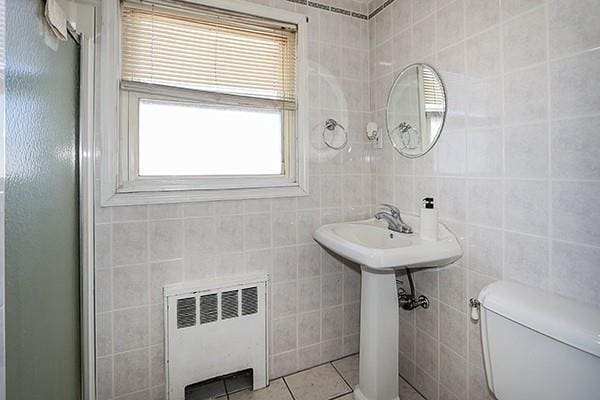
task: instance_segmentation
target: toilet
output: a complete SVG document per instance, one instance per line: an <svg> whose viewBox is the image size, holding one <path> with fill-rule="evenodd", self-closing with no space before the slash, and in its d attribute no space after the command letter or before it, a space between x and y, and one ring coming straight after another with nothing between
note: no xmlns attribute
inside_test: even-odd
<svg viewBox="0 0 600 400"><path fill-rule="evenodd" d="M481 315L481 329L485 369L489 388L498 400L600 400L600 309L541 290L510 281L497 281L484 288L478 296Z"/></svg>

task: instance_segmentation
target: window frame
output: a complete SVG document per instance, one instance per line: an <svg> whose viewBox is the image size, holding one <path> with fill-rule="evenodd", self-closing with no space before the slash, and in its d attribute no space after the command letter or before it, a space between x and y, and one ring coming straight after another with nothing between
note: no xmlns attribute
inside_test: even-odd
<svg viewBox="0 0 600 400"><path fill-rule="evenodd" d="M133 82L120 82L120 1L114 0L102 3L102 27L99 39L100 49L98 116L99 131L101 136L101 206L246 199L300 196L308 195L308 100L307 79L308 47L307 16L239 0L186 0L186 2L238 12L297 25L296 108L293 118L284 118L284 124L294 124L283 129L284 151L286 170L283 175L181 176L141 176L137 175L138 148L136 144L137 136L137 102L140 98L190 103L217 102L224 104L250 105L246 97L219 93ZM250 99L253 104L281 103L283 102L266 99ZM161 4L162 0L151 0L156 4Z"/></svg>
<svg viewBox="0 0 600 400"><path fill-rule="evenodd" d="M121 104L120 108L121 118L121 135L122 147L128 149L128 153L122 152L120 159L120 175L126 178L121 181L120 192L153 192L157 187L163 190L177 190L182 188L189 190L206 190L227 189L233 187L237 189L290 186L294 184L297 166L290 155L296 152L295 131L291 125L294 121L293 115L283 118L282 131L282 153L286 170L282 174L266 175L206 175L144 176L140 175L138 170L139 162L138 144L139 132L138 126L139 100L145 99L184 104L205 104L210 103L255 108L260 105L270 109L276 109L283 102L264 99L254 99L250 101L238 96L184 89L178 89L156 85L140 84L128 82L121 84Z"/></svg>

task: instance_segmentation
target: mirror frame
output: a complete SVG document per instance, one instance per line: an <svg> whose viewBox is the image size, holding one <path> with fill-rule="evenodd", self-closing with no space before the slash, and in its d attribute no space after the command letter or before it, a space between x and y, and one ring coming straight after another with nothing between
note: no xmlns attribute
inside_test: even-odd
<svg viewBox="0 0 600 400"><path fill-rule="evenodd" d="M437 70L429 64L417 62L405 66L394 80L388 94L386 102L385 113L385 121L388 137L394 148L401 156L412 159L424 156L431 151L438 141L442 133L445 126L446 117L448 109L448 97L446 87L441 76ZM441 85L443 93L444 93L445 107L441 125L438 133L427 149L427 150L422 153L417 155L407 154L400 150L392 138L388 120L388 111L390 99L392 95L393 90L404 73L409 69L418 66L424 66L430 68L437 76Z"/></svg>

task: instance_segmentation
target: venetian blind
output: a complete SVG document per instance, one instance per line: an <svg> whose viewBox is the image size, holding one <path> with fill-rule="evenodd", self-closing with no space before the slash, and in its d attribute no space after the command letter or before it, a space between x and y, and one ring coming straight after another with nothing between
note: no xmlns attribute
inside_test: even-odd
<svg viewBox="0 0 600 400"><path fill-rule="evenodd" d="M296 26L279 22L191 4L179 3L173 6L143 2L126 2L121 3L122 31L121 76L123 80L193 89L295 102L296 60Z"/></svg>
<svg viewBox="0 0 600 400"><path fill-rule="evenodd" d="M423 74L424 96L424 100L426 111L444 111L445 107L445 100L442 86L434 72L430 68L424 67L422 68Z"/></svg>

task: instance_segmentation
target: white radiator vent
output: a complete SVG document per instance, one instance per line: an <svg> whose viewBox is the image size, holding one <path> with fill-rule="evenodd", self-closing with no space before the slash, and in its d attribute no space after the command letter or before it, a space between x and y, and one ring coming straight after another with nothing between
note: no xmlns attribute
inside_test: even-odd
<svg viewBox="0 0 600 400"><path fill-rule="evenodd" d="M177 300L177 328L179 329L189 327L196 325L196 297L189 297L187 298L182 298Z"/></svg>
<svg viewBox="0 0 600 400"><path fill-rule="evenodd" d="M224 375L248 369L253 369L254 390L265 387L268 381L267 312L267 289L268 277L254 275L234 278L183 283L164 287L165 311L165 328L167 395L167 400L185 400L185 386Z"/></svg>
<svg viewBox="0 0 600 400"><path fill-rule="evenodd" d="M217 321L218 317L218 295L215 293L200 296L200 324L204 324L213 322Z"/></svg>
<svg viewBox="0 0 600 400"><path fill-rule="evenodd" d="M221 319L223 320L238 317L239 313L238 312L239 306L238 295L238 291L236 290L234 291L226 291L221 294Z"/></svg>
<svg viewBox="0 0 600 400"><path fill-rule="evenodd" d="M258 287L251 287L249 288L242 289L242 315L250 315L254 314L258 312Z"/></svg>
<svg viewBox="0 0 600 400"><path fill-rule="evenodd" d="M177 299L177 329L190 327L196 325L196 297ZM221 292L221 320L235 318L240 316L239 290ZM204 324L214 322L218 320L218 295L216 293L200 296L200 324ZM241 315L244 316L254 314L258 312L258 286L246 288L241 290Z"/></svg>

